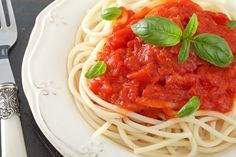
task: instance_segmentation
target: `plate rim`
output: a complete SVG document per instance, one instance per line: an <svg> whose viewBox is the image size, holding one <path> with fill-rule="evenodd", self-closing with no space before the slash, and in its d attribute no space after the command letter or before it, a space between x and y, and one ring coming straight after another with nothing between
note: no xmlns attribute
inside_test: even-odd
<svg viewBox="0 0 236 157"><path fill-rule="evenodd" d="M27 45L23 59L21 71L22 75L21 77L22 81L22 85L24 93L26 97L32 113L36 123L44 135L57 150L58 151L64 156L71 156L64 152L62 147L57 144L61 141L55 139L48 135L48 132L50 132L49 128L42 127L42 123L38 118L40 117L36 116L37 113L33 111L34 103L33 96L26 90L31 86L30 83L29 84L27 80L29 79L28 77L29 74L27 70L28 60L29 56L34 54L34 50L41 38L40 37L36 40L34 40L35 36L38 35L40 36L43 32L44 31L45 23L47 18L54 9L55 8L66 3L66 0L55 0L52 2L41 11L37 16L35 20L35 23L33 27L32 31L30 35L28 44Z"/></svg>

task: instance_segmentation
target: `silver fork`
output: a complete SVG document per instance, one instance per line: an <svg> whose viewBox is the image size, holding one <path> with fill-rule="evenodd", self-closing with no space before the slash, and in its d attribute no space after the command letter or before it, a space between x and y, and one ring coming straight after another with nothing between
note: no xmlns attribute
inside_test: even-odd
<svg viewBox="0 0 236 157"><path fill-rule="evenodd" d="M26 150L23 135L22 128L19 116L19 103L17 95L18 90L16 85L9 61L8 56L8 51L13 45L17 39L17 29L13 10L11 0L5 0L9 17L10 24L8 27L6 20L2 2L4 0L0 0L0 20L1 24L0 31L0 108L1 130L1 148L2 152L1 157L27 157Z"/></svg>

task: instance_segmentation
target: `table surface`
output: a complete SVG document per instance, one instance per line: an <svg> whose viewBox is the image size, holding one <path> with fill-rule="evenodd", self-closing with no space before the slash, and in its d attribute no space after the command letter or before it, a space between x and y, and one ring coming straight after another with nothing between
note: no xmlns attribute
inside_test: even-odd
<svg viewBox="0 0 236 157"><path fill-rule="evenodd" d="M46 6L50 4L53 0L12 0L12 3L16 18L18 29L18 38L17 42L11 50L9 56L16 82L19 88L20 109L21 115L21 119L25 140L28 157L59 157L61 156L51 144L47 140L41 132L34 120L34 119L29 106L26 98L23 92L22 86L21 73L22 62L25 51L29 38L31 32L35 22L36 17Z"/></svg>

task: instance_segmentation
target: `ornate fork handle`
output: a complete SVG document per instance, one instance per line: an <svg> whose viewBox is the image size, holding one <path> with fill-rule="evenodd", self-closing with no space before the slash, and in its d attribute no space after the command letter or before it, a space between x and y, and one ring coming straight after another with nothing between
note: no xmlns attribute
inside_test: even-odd
<svg viewBox="0 0 236 157"><path fill-rule="evenodd" d="M19 103L17 95L18 91L17 86L13 83L2 83L4 84L0 84L0 109L1 129L1 136L2 152L1 156L4 157L27 157L27 155L24 140L19 114Z"/></svg>
<svg viewBox="0 0 236 157"><path fill-rule="evenodd" d="M0 84L0 119L4 119L5 120L10 118L13 114L20 115L19 110L19 103L17 95L17 90L18 92L17 86L13 83L3 83L5 84Z"/></svg>

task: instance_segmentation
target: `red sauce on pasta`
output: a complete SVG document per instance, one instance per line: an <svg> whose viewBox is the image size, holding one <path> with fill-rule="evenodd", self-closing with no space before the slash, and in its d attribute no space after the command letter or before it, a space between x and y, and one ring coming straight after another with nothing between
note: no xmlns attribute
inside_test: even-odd
<svg viewBox="0 0 236 157"><path fill-rule="evenodd" d="M228 68L219 68L208 63L199 58L191 51L188 60L183 64L179 64L177 58L180 49L181 43L172 47L160 47L145 43L131 31L131 26L146 16L154 16L156 15L166 17L174 21L184 30L194 12L198 17L199 25L197 33L195 35L203 33L212 33L223 37L228 43L234 55L236 52L236 29L228 29L226 25L229 21L228 17L224 14L204 10L198 5L188 0L180 0L178 1L169 1L152 9L148 8L144 8L135 14L132 10L128 10L122 8L123 12L113 29L112 33L107 37L107 41L102 51L98 55L98 61L104 61L107 65L107 70L104 76L93 79L89 84L90 89L101 98L109 102L131 111L150 117L155 118L163 117L168 118L175 117L177 111L194 95L199 97L201 103L200 110L207 110L216 111L224 113L230 111L232 108L236 91L236 69L235 60Z"/></svg>

